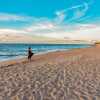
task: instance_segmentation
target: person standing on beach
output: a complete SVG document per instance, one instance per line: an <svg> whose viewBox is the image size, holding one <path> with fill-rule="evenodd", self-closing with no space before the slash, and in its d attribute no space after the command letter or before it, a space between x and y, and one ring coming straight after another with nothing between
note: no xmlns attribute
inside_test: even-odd
<svg viewBox="0 0 100 100"><path fill-rule="evenodd" d="M29 47L28 50L28 59L30 62L33 55L33 53L31 47Z"/></svg>

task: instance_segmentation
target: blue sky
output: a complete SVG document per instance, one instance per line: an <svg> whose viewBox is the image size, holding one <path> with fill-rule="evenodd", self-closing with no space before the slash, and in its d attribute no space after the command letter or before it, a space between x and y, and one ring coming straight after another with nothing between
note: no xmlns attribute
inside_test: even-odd
<svg viewBox="0 0 100 100"><path fill-rule="evenodd" d="M38 18L47 18L51 20L55 20L54 19L56 16L56 12L59 12L65 10L64 12L66 15L65 19L64 20L66 23L67 21L67 20L71 18L76 12L77 10L77 14L78 13L82 12L83 9L85 9L85 2L87 7L88 5L88 7L85 12L82 13L86 13L83 16L79 15L82 16L78 19L76 19L70 22L77 22L78 20L79 24L81 22L90 21L88 22L93 22L98 19L99 16L100 18L100 1L98 0L11 0L13 1L9 0L0 0L0 13L11 14L13 14L19 16L26 16ZM74 8L70 10L66 10L72 7L79 6L77 5L82 5L78 8ZM87 19L83 21L79 21L84 17L87 17ZM20 22L18 23L22 25L21 21L18 21ZM16 25L17 27L18 22L15 23L17 23ZM31 22L31 19L28 21ZM11 25L13 24L12 22Z"/></svg>
<svg viewBox="0 0 100 100"><path fill-rule="evenodd" d="M52 37L53 36L49 34L53 34L56 37L67 37L67 34L69 38L70 37L72 36L73 38L77 36L79 34L73 34L74 30L75 32L79 29L78 28L81 30L80 33L81 34L85 32L83 31L88 29L87 28L90 30L94 28L94 30L99 26L100 20L100 0L0 0L0 29L7 29L23 30L29 34L37 35L50 36ZM88 34L87 32L88 38L90 34L90 33ZM97 34L97 30L96 29L96 34ZM71 34L68 33L71 32ZM79 33L78 31L77 33ZM77 38L79 38L78 36Z"/></svg>

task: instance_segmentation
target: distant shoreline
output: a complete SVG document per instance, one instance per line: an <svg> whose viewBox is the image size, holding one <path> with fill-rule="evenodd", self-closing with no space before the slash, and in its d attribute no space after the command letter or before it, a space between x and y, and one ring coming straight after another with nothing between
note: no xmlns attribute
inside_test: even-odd
<svg viewBox="0 0 100 100"><path fill-rule="evenodd" d="M88 44L93 45L95 43L91 42L83 41L78 42L74 41L76 42L45 42L47 43L43 42L0 42L0 44Z"/></svg>

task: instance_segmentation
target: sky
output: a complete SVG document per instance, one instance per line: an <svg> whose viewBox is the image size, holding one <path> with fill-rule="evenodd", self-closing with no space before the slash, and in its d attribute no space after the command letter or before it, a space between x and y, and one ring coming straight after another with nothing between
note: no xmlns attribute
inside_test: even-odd
<svg viewBox="0 0 100 100"><path fill-rule="evenodd" d="M0 34L4 34L7 33L11 34L15 33L19 34L23 34L47 37L52 38L65 39L69 39L88 40L100 40L100 0L0 0Z"/></svg>

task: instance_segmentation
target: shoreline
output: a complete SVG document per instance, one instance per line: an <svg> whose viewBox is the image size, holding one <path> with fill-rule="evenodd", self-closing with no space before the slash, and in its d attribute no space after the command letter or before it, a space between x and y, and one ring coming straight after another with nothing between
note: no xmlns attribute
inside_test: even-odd
<svg viewBox="0 0 100 100"><path fill-rule="evenodd" d="M21 57L17 57L15 58L9 59L2 61L0 61L0 67L3 66L8 66L20 63L27 62L28 61L27 56L22 56L24 57L19 56ZM60 52L64 52L68 53L69 52L73 52L75 50L85 49L90 48L95 46L97 45L92 44L90 45L88 46L90 47L81 48L77 48L71 49L65 50L67 49L54 51L44 52L38 53L33 56L32 59L34 59L34 57L38 57L39 55L39 57L47 55L51 53L51 54L54 53Z"/></svg>
<svg viewBox="0 0 100 100"><path fill-rule="evenodd" d="M8 43L9 48L8 49L5 48L6 44L4 45L4 47L3 46L0 53L1 53L1 55L0 55L0 62L3 62L4 61L14 60L15 59L15 60L19 58L22 58L27 56L27 53L26 50L27 50L28 46L32 46L32 44L27 44L25 45L25 44L20 44L18 43L19 45L17 45L18 47L19 45L24 45L25 51L23 50L23 48L20 48L19 50L23 50L23 52L20 52L20 53L16 50L15 49L17 49L15 45L15 49L14 49L14 45L13 45L14 53L13 50L10 51L10 49L12 49L12 44L10 44ZM62 44L63 45L59 44L59 45L57 45L58 46L57 48L53 48L49 46L50 45L53 46L53 45L56 46L56 44L43 44L44 46L43 48L45 48L45 45L47 46L48 45L48 47L46 49L43 50L41 48L39 49L36 47L34 48L34 45L37 45L37 44L33 44L33 50L34 50L34 52L36 55L39 55L39 54L46 54L46 53L50 53L50 52L56 52L56 51L68 51L76 48L88 48L89 46L92 46L93 44L67 44L65 45L65 44ZM2 50L4 48L6 49L6 52L2 52ZM40 47L42 46L42 44L39 44ZM60 46L62 47L60 50ZM65 46L68 45L69 47ZM13 44L15 44L14 42ZM71 45L72 47L70 47ZM7 53L8 55L6 55ZM18 55L19 53L20 55ZM59 45L61 45L59 46ZM27 46L25 47L25 46ZM40 50L38 51L38 50ZM12 51L12 53L11 52ZM4 53L2 54L2 53ZM3 45L3 44L2 44ZM21 46L22 47L22 46ZM8 50L8 51L7 51ZM10 51L10 52L9 52ZM24 52L24 53L23 53Z"/></svg>

